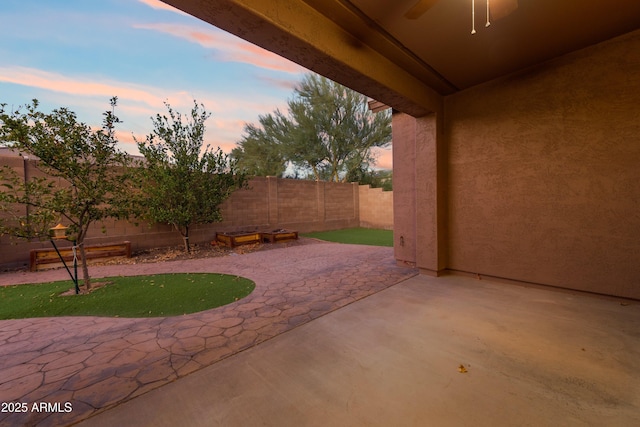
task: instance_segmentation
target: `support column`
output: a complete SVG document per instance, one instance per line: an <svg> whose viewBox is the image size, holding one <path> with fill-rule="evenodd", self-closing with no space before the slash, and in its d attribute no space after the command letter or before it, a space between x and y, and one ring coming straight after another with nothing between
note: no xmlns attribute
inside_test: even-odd
<svg viewBox="0 0 640 427"><path fill-rule="evenodd" d="M416 119L416 200L416 266L425 274L436 276L442 274L447 267L447 257L448 251L446 234L447 228L447 206L446 199L447 189L446 184L447 176L446 167L447 161L446 146L442 132L443 126L441 115L434 113L429 115Z"/></svg>
<svg viewBox="0 0 640 427"><path fill-rule="evenodd" d="M417 266L422 273L436 276L442 273L447 266L446 214L446 148L442 134L441 118L435 113L419 118L414 118L406 114L394 112L393 119L394 205L394 250L397 261L401 264Z"/></svg>
<svg viewBox="0 0 640 427"><path fill-rule="evenodd" d="M416 266L416 161L415 157L416 149L416 124L414 118L406 114L394 111L392 117L392 141L393 167L394 253L398 264L403 265Z"/></svg>

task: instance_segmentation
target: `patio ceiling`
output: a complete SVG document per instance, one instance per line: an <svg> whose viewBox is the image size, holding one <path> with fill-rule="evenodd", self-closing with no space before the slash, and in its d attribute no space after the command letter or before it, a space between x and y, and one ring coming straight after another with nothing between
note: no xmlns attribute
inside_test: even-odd
<svg viewBox="0 0 640 427"><path fill-rule="evenodd" d="M342 0L338 1L306 0L308 4L334 19L364 42L370 44L388 57L401 61L403 56L412 57L418 66L411 67L412 73L444 95L473 86L570 52L628 32L640 27L640 0L501 0L490 0L491 25L486 27L486 0L475 0L475 32L472 36L472 0L466 0ZM413 20L410 14L413 5L434 4ZM365 31L349 20L349 15L356 15L367 27Z"/></svg>
<svg viewBox="0 0 640 427"><path fill-rule="evenodd" d="M640 0L490 0L490 26L485 28L487 0L475 0L475 32L472 36L472 0L164 0L188 13L290 59L306 67L415 116L437 110L441 97L532 66L559 56L640 28Z"/></svg>

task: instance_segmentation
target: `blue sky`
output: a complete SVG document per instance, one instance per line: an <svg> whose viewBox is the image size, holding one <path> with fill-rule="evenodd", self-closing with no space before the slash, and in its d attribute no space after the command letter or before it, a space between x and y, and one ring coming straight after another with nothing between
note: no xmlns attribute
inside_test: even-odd
<svg viewBox="0 0 640 427"><path fill-rule="evenodd" d="M77 113L80 120L96 127L100 126L103 112L109 108L109 98L118 96L116 113L123 123L118 126L118 137L122 149L134 154L138 153L132 135L142 140L152 127L150 116L167 111L162 102L168 101L175 110L188 114L195 98L212 116L207 122L205 142L229 152L241 137L244 123L257 123L258 115L272 112L277 108L286 111L286 100L292 96L294 87L307 70L291 62L177 10L157 0L1 0L0 5L0 102L15 107L28 104L34 97L41 102L41 110L48 112L57 107L66 107ZM380 158L379 166L390 167L390 151L386 150Z"/></svg>

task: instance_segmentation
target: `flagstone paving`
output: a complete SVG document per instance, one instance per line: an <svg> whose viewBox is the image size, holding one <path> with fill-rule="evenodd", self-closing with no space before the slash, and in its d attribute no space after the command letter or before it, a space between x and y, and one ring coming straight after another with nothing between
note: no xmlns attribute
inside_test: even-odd
<svg viewBox="0 0 640 427"><path fill-rule="evenodd" d="M319 243L233 256L148 264L97 266L91 268L92 277L189 272L214 272L240 275L256 282L256 289L246 298L225 306L189 315L160 318L60 317L0 321L0 401L7 412L0 412L0 425L25 425L58 426L72 424L100 411L145 393L339 308L384 289L417 274L417 270L396 266L392 248ZM0 285L41 282L66 279L64 269L49 272L0 274Z"/></svg>

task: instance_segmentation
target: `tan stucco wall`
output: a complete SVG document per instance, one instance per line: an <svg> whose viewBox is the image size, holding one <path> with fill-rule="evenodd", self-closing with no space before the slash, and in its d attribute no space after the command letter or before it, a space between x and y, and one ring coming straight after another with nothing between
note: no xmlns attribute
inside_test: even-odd
<svg viewBox="0 0 640 427"><path fill-rule="evenodd" d="M446 140L442 132L443 122L441 114L430 114L416 119L404 113L394 112L392 122L393 136L394 180L394 240L395 254L398 264L416 266L423 273L438 276L447 269L447 163Z"/></svg>
<svg viewBox="0 0 640 427"><path fill-rule="evenodd" d="M445 131L448 147L448 197L449 269L607 294L640 298L640 30L627 35L555 60L519 74L452 95L445 100Z"/></svg>
<svg viewBox="0 0 640 427"><path fill-rule="evenodd" d="M395 112L392 117L393 159L394 170L393 174L394 184L394 255L400 265L416 266L416 181L416 119L408 115Z"/></svg>

